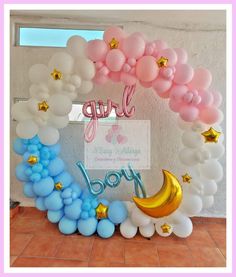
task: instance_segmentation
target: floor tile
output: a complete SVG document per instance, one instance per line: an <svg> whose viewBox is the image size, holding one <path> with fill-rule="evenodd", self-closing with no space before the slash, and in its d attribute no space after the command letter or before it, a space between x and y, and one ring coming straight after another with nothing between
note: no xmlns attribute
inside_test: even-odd
<svg viewBox="0 0 236 277"><path fill-rule="evenodd" d="M167 267L189 267L194 266L194 263L190 252L188 247L183 245L176 246L172 245L162 245L157 247L160 264L160 266Z"/></svg>
<svg viewBox="0 0 236 277"><path fill-rule="evenodd" d="M19 233L32 233L39 232L44 226L46 222L46 220L39 219L29 220L29 218L25 218L20 216L17 216L17 217L13 222L11 226L11 229Z"/></svg>
<svg viewBox="0 0 236 277"><path fill-rule="evenodd" d="M31 258L25 257L20 257L16 259L12 266L15 267L87 267L88 265L88 263L83 261L73 260L55 259L56 258L51 259L47 258L35 258L29 257Z"/></svg>
<svg viewBox="0 0 236 277"><path fill-rule="evenodd" d="M218 248L226 248L226 235L225 231L219 230L209 230L208 232L215 242Z"/></svg>
<svg viewBox="0 0 236 277"><path fill-rule="evenodd" d="M19 216L21 217L38 219L42 219L46 218L46 212L38 210L37 208L33 207L20 207L20 211Z"/></svg>
<svg viewBox="0 0 236 277"><path fill-rule="evenodd" d="M152 244L144 242L132 242L127 241L126 243L125 241L125 264L135 264L145 266L157 266L159 263L156 244Z"/></svg>
<svg viewBox="0 0 236 277"><path fill-rule="evenodd" d="M45 221L43 225L40 229L41 230L38 230L37 234L43 235L45 234L53 236L61 237L65 236L59 231L58 226L58 224L51 223L51 222L46 219L45 220Z"/></svg>
<svg viewBox="0 0 236 277"><path fill-rule="evenodd" d="M225 233L226 229L226 224L221 224L215 223L217 224L213 223L208 223L204 224L206 229L209 231L212 230L216 231L216 230L220 231L224 231Z"/></svg>
<svg viewBox="0 0 236 277"><path fill-rule="evenodd" d="M32 238L34 236L31 234L26 234L12 233L10 236L10 255L13 256L17 256L21 254L24 249L28 244Z"/></svg>
<svg viewBox="0 0 236 277"><path fill-rule="evenodd" d="M191 247L216 247L214 240L211 237L207 231L201 230L193 230L192 234L186 239L187 245Z"/></svg>
<svg viewBox="0 0 236 277"><path fill-rule="evenodd" d="M186 239L182 238L180 238L176 236L173 234L172 234L168 237L163 237L159 235L157 235L152 238L152 242L158 243L156 244L158 245L186 245Z"/></svg>
<svg viewBox="0 0 236 277"><path fill-rule="evenodd" d="M21 255L24 256L29 256L36 257L34 256L49 257L54 257L56 253L57 249L61 243L63 238L61 237L62 238L52 236L42 235L35 235L25 249Z"/></svg>
<svg viewBox="0 0 236 277"><path fill-rule="evenodd" d="M226 248L219 248L224 257L226 258Z"/></svg>
<svg viewBox="0 0 236 277"><path fill-rule="evenodd" d="M88 261L89 259L93 244L93 242L94 238L92 237L74 236L70 236L68 237L64 237L61 244L60 245L57 250L56 257L61 258L70 259L74 259L84 261Z"/></svg>
<svg viewBox="0 0 236 277"><path fill-rule="evenodd" d="M15 261L17 258L17 256L10 256L10 266L12 266L12 265Z"/></svg>
<svg viewBox="0 0 236 277"><path fill-rule="evenodd" d="M194 260L195 266L200 267L224 267L226 266L226 262L224 257L218 248L198 247L193 247L195 248L190 248L191 253Z"/></svg>
<svg viewBox="0 0 236 277"><path fill-rule="evenodd" d="M113 238L111 238L106 240L99 238L95 238L91 254L90 261L112 262L124 263L124 241L119 239Z"/></svg>

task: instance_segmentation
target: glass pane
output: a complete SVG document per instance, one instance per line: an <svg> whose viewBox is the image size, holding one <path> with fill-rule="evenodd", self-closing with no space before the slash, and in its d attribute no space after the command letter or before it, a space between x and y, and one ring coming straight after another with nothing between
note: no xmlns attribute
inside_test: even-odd
<svg viewBox="0 0 236 277"><path fill-rule="evenodd" d="M56 47L65 47L66 45L67 40L72 36L77 35L81 36L87 41L95 39L102 39L104 31L102 30L89 30L71 29L67 29L45 28L39 28L23 27L19 27L19 45L22 46L33 46Z"/></svg>

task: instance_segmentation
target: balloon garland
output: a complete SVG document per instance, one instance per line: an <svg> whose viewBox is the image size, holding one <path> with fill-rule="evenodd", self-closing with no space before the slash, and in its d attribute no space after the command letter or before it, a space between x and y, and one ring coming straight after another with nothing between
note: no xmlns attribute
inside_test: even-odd
<svg viewBox="0 0 236 277"><path fill-rule="evenodd" d="M193 69L187 62L187 52L183 49L169 48L166 42L159 40L147 41L141 33L126 34L121 28L111 27L105 31L103 40L94 40L87 42L79 36L72 37L68 40L66 51L54 53L47 65L41 64L33 65L29 71L29 78L32 83L29 90L30 96L29 101L13 104L12 115L18 122L16 129L17 138L14 143L14 151L22 157L22 162L16 166L16 178L23 182L24 195L35 199L35 204L38 209L47 212L48 221L58 224L59 230L66 235L77 231L86 237L96 233L104 239L113 236L116 225L120 225L120 234L126 238L133 238L138 230L143 237L150 237L156 232L161 236L169 236L172 232L179 237L186 237L190 235L193 227L190 217L196 215L204 208L210 207L213 203L218 181L222 179L223 169L218 160L224 153L223 135L219 124L223 117L219 107L222 101L220 92L209 89L212 79L211 72L204 68ZM83 112L92 122L85 133L87 143L95 139L98 119L109 115L111 108L115 108L117 116L131 117L135 111L135 107L129 107L137 83L146 88L153 88L156 95L167 99L171 110L179 114L178 125L182 131L183 148L179 151L179 159L183 166L183 174L180 181L169 171L163 170L164 181L161 190L151 197L147 196L143 186L140 173L136 172L129 166L130 174L125 171L107 173L104 180L91 180L81 162L76 163L82 172L88 189L82 189L80 184L74 180L60 157L59 129L66 127L69 121L68 115L78 94L88 94L92 89L94 84L104 85L108 80L125 84L122 106L109 100L106 107L102 101L98 101L99 114L94 99L84 103ZM132 202L110 201L97 197L103 191L105 186L117 187L123 174L127 181L135 180L136 194ZM93 190L93 183L101 184L102 191ZM111 176L116 178L116 182L109 181ZM141 188L142 196L138 192Z"/></svg>

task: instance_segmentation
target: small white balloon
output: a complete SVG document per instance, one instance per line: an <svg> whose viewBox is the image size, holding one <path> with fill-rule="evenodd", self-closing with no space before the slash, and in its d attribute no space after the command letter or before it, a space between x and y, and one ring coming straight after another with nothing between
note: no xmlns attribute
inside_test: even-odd
<svg viewBox="0 0 236 277"><path fill-rule="evenodd" d="M201 147L204 143L203 138L200 133L198 133L191 131L185 131L182 136L182 141L185 146L192 148L197 148Z"/></svg>
<svg viewBox="0 0 236 277"><path fill-rule="evenodd" d="M32 115L28 109L27 102L18 102L13 105L11 110L11 114L14 119L18 121L22 121L33 118L32 117Z"/></svg>
<svg viewBox="0 0 236 277"><path fill-rule="evenodd" d="M179 115L177 119L177 125L181 128L179 129L186 130L190 130L192 126L192 123L187 122L183 120Z"/></svg>
<svg viewBox="0 0 236 277"><path fill-rule="evenodd" d="M134 237L136 235L138 228L132 224L132 223L130 219L131 218L127 218L124 222L121 223L120 228L120 232L122 236L129 239Z"/></svg>
<svg viewBox="0 0 236 277"><path fill-rule="evenodd" d="M73 84L66 84L64 85L65 95L67 92L71 93L69 92L73 92L77 89L76 88Z"/></svg>
<svg viewBox="0 0 236 277"><path fill-rule="evenodd" d="M50 90L50 94L58 93L62 93L61 92L63 88L63 84L62 80L58 80L50 79L48 83Z"/></svg>
<svg viewBox="0 0 236 277"><path fill-rule="evenodd" d="M181 204L179 210L184 214L189 216L193 216L199 213L202 209L202 201L200 196L191 194L189 193L185 193Z"/></svg>
<svg viewBox="0 0 236 277"><path fill-rule="evenodd" d="M153 236L155 232L155 227L153 223L151 221L149 224L144 226L140 226L139 229L140 234L144 237L149 238Z"/></svg>
<svg viewBox="0 0 236 277"><path fill-rule="evenodd" d="M50 115L48 119L48 124L54 127L59 129L63 128L67 126L69 122L69 117L68 115L64 116L57 116L52 113L50 113Z"/></svg>
<svg viewBox="0 0 236 277"><path fill-rule="evenodd" d="M73 57L77 58L78 57L85 57L85 50L87 43L85 39L83 37L79 36L72 36L67 42L67 49L68 53L70 53Z"/></svg>
<svg viewBox="0 0 236 277"><path fill-rule="evenodd" d="M160 221L155 224L155 229L158 234L159 235L163 237L167 237L170 236L173 230L173 227L169 222L165 221ZM164 230L166 229L163 229L163 225L168 225L168 229Z"/></svg>
<svg viewBox="0 0 236 277"><path fill-rule="evenodd" d="M39 83L41 84L33 84L31 85L29 90L30 94L30 96L39 100L44 100L48 98L49 96L49 89L47 85L43 83Z"/></svg>
<svg viewBox="0 0 236 277"><path fill-rule="evenodd" d="M77 88L79 88L81 84L82 80L81 80L80 76L76 75L72 75L70 79L70 82Z"/></svg>
<svg viewBox="0 0 236 277"><path fill-rule="evenodd" d="M27 107L30 112L34 114L34 115L38 113L39 109L38 103L39 104L40 103L39 100L38 100L34 98L30 98L27 102Z"/></svg>
<svg viewBox="0 0 236 277"><path fill-rule="evenodd" d="M223 156L225 152L225 148L223 144L217 143L207 143L205 144L205 148L208 152L209 150L210 155L212 159L218 159Z"/></svg>
<svg viewBox="0 0 236 277"><path fill-rule="evenodd" d="M29 78L32 83L36 83L36 84L44 82L47 82L49 78L50 74L49 70L47 66L43 64L36 64L32 66L31 66L29 70Z"/></svg>
<svg viewBox="0 0 236 277"><path fill-rule="evenodd" d="M69 74L72 72L73 68L74 61L72 57L68 53L64 52L58 52L54 54L49 61L48 65L50 74L54 71L54 69L62 73L62 80L63 78L63 74ZM56 82L59 80L53 80ZM51 75L51 79L53 79Z"/></svg>
<svg viewBox="0 0 236 277"><path fill-rule="evenodd" d="M44 126L46 127L41 127L39 130L38 135L42 144L48 145L52 145L57 143L59 139L59 132L56 128L49 126Z"/></svg>
<svg viewBox="0 0 236 277"><path fill-rule="evenodd" d="M180 223L174 225L173 229L173 233L177 236L183 238L185 238L192 234L193 227L191 219L187 218L189 217L184 217Z"/></svg>
<svg viewBox="0 0 236 277"><path fill-rule="evenodd" d="M132 211L131 214L131 221L134 225L138 226L138 227L147 225L151 222L151 218L150 217L146 215L142 212L135 206Z"/></svg>
<svg viewBox="0 0 236 277"><path fill-rule="evenodd" d="M43 127L47 125L48 118L46 118L42 116L35 115L33 118L35 122L36 122L39 127Z"/></svg>
<svg viewBox="0 0 236 277"><path fill-rule="evenodd" d="M67 96L63 94L55 94L51 96L48 101L50 112L51 112L58 116L64 116L69 114L72 108L72 103L71 99Z"/></svg>
<svg viewBox="0 0 236 277"><path fill-rule="evenodd" d="M77 97L78 96L76 92L71 92L67 94L69 98L73 101L74 101Z"/></svg>
<svg viewBox="0 0 236 277"><path fill-rule="evenodd" d="M90 60L85 58L79 58L81 59L77 59L75 65L75 70L78 74L83 80L90 80L94 77L96 72L94 63Z"/></svg>
<svg viewBox="0 0 236 277"><path fill-rule="evenodd" d="M133 209L135 204L133 202L129 201L123 201L123 202L125 205L129 214L131 214L131 213Z"/></svg>
<svg viewBox="0 0 236 277"><path fill-rule="evenodd" d="M34 137L38 132L38 126L33 120L29 119L26 120L22 121L20 121L17 125L16 130L16 134L21 138L26 139L30 139Z"/></svg>
<svg viewBox="0 0 236 277"><path fill-rule="evenodd" d="M82 94L86 94L90 92L93 88L93 83L91 81L87 81L83 80L80 87L79 86L78 93Z"/></svg>
<svg viewBox="0 0 236 277"><path fill-rule="evenodd" d="M210 195L212 196L202 196L202 201L204 210L205 209L207 209L212 207L214 203L214 196Z"/></svg>
<svg viewBox="0 0 236 277"><path fill-rule="evenodd" d="M192 128L190 129L194 132L200 133L205 131L208 127L207 125L199 121L194 122L192 124Z"/></svg>
<svg viewBox="0 0 236 277"><path fill-rule="evenodd" d="M203 189L203 193L205 196L214 195L217 191L217 184L214 180L204 179L203 181L202 179Z"/></svg>
<svg viewBox="0 0 236 277"><path fill-rule="evenodd" d="M196 155L196 153L194 149L186 148L182 148L184 149L180 150L179 154L179 158L182 163L187 166L193 166L197 164L198 162Z"/></svg>
<svg viewBox="0 0 236 277"><path fill-rule="evenodd" d="M216 160L215 159L212 159L205 161L205 163L201 164L200 167L201 174L207 179L218 181L220 181L223 177L223 168L221 164Z"/></svg>

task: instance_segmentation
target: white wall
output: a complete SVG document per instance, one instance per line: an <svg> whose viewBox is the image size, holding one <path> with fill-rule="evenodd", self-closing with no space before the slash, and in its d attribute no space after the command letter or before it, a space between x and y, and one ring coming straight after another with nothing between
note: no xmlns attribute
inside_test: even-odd
<svg viewBox="0 0 236 277"><path fill-rule="evenodd" d="M12 34L11 49L11 102L16 97L28 97L29 83L27 73L30 66L36 63L46 63L53 52L59 50L54 48L44 48L18 47L14 46L14 23L24 23L78 26L85 25L112 25L112 23L123 25L125 30L129 33L139 31L145 33L150 40L157 39L166 40L171 47L184 47L189 54L189 63L195 67L202 66L211 69L213 76L213 87L222 92L224 101L221 108L225 113L225 35L225 12L221 11L122 11L59 11L55 13L51 11L43 12L22 11L12 13L11 20L11 30ZM180 131L176 126L175 120L176 115L169 111L166 101L154 96L151 90L139 88L133 101L136 107L135 119L151 119L151 170L141 172L147 190L150 195L158 190L162 183L162 168L169 170L180 176L182 172L178 163L177 154L181 146L180 141ZM75 163L83 158L83 126L79 124L71 124L61 132L62 156L71 172L76 178L80 179ZM226 182L224 178L219 184L214 206L210 209L201 212L202 216L225 217L226 187ZM22 193L22 184L15 179L14 168L20 160L11 149L11 197L20 201L24 205L33 205L33 201L25 198ZM108 84L101 88L97 87L89 95L89 99L101 99L105 101L109 97L119 102L123 86ZM129 184L122 184L116 189L107 190L104 196L111 198L130 199L133 193L133 187ZM16 122L11 121L11 140L14 140ZM95 177L104 177L104 171L95 171L90 174ZM86 97L81 95L78 100L85 101ZM225 156L221 161L225 167ZM222 126L225 130L225 121Z"/></svg>

